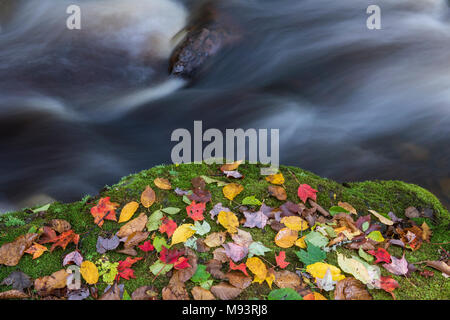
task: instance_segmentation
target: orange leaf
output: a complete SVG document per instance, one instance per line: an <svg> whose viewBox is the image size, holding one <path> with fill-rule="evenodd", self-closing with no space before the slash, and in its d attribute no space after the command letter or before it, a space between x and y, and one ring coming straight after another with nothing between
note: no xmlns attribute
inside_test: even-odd
<svg viewBox="0 0 450 320"><path fill-rule="evenodd" d="M146 186L146 189L142 192L141 197L141 203L145 208L149 208L155 201L156 199L156 195L154 191L150 186Z"/></svg>
<svg viewBox="0 0 450 320"><path fill-rule="evenodd" d="M91 213L94 218L94 223L98 225L100 227L102 227L104 220L108 220L117 221L115 209L119 206L119 204L110 202L110 197L106 197L100 199L97 205L91 208Z"/></svg>
<svg viewBox="0 0 450 320"><path fill-rule="evenodd" d="M172 187L170 181L164 178L156 178L154 181L155 185L159 188L165 190L170 190Z"/></svg>
<svg viewBox="0 0 450 320"><path fill-rule="evenodd" d="M31 247L26 250L25 253L32 254L33 256L33 260L38 258L46 251L48 251L48 249L44 246L37 243L34 243Z"/></svg>

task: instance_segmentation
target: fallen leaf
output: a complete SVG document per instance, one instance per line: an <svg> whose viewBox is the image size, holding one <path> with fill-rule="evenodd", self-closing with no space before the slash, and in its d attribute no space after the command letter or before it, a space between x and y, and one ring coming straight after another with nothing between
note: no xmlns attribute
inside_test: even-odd
<svg viewBox="0 0 450 320"><path fill-rule="evenodd" d="M230 183L223 187L223 193L226 198L232 201L234 198L244 190L244 188L242 185L234 183Z"/></svg>
<svg viewBox="0 0 450 320"><path fill-rule="evenodd" d="M158 293L156 288L152 286L141 286L134 291L131 296L132 300L142 300L140 301L147 300L157 300L158 298Z"/></svg>
<svg viewBox="0 0 450 320"><path fill-rule="evenodd" d="M282 223L288 228L294 231L303 231L309 228L309 226L307 222L301 218L297 216L287 216L289 217L284 217L279 221Z"/></svg>
<svg viewBox="0 0 450 320"><path fill-rule="evenodd" d="M419 218L420 216L420 212L414 207L411 206L405 209L405 216L411 219L412 218Z"/></svg>
<svg viewBox="0 0 450 320"><path fill-rule="evenodd" d="M184 283L179 281L170 281L168 286L164 287L162 290L162 299L165 300L189 300L189 296Z"/></svg>
<svg viewBox="0 0 450 320"><path fill-rule="evenodd" d="M204 218L203 213L206 207L206 205L204 202L196 203L195 201L191 201L193 202L188 206L186 207L187 215L192 219L195 221L200 221L204 220Z"/></svg>
<svg viewBox="0 0 450 320"><path fill-rule="evenodd" d="M239 270L247 276L248 276L248 274L246 268L246 264L244 263L242 263L238 265L234 264L234 263L231 259L230 261L230 270Z"/></svg>
<svg viewBox="0 0 450 320"><path fill-rule="evenodd" d="M339 206L345 209L350 213L356 215L357 215L357 210L350 204L346 202L338 202L338 206Z"/></svg>
<svg viewBox="0 0 450 320"><path fill-rule="evenodd" d="M188 239L195 234L195 230L191 228L195 225L191 224L183 224L178 227L174 232L173 237L172 235L172 240L171 247L175 244L184 242Z"/></svg>
<svg viewBox="0 0 450 320"><path fill-rule="evenodd" d="M62 233L67 231L71 229L71 225L68 221L61 219L53 219L49 222L49 226L54 230L59 233Z"/></svg>
<svg viewBox="0 0 450 320"><path fill-rule="evenodd" d="M213 294L210 291L199 286L196 286L192 288L191 293L193 297L194 300L215 300L215 298Z"/></svg>
<svg viewBox="0 0 450 320"><path fill-rule="evenodd" d="M230 284L223 282L222 282L217 285L211 287L211 291L215 297L221 300L230 300L234 299L240 295L242 291L242 289L237 288L233 286Z"/></svg>
<svg viewBox="0 0 450 320"><path fill-rule="evenodd" d="M63 262L63 266L65 266L69 264L74 263L79 266L81 266L82 261L83 263L83 258L81 254L76 250L70 253L65 256Z"/></svg>
<svg viewBox="0 0 450 320"><path fill-rule="evenodd" d="M282 248L289 248L293 246L296 241L298 237L298 232L292 230L288 228L284 228L279 231L275 237L275 244Z"/></svg>
<svg viewBox="0 0 450 320"><path fill-rule="evenodd" d="M248 248L248 257L251 257L255 255L262 256L264 256L266 252L268 252L272 251L272 250L264 246L261 242L257 241L253 242L252 242Z"/></svg>
<svg viewBox="0 0 450 320"><path fill-rule="evenodd" d="M294 289L298 288L301 284L301 279L296 273L286 270L281 270L283 271L279 271L275 272L275 279L274 281L276 285L280 288L290 288Z"/></svg>
<svg viewBox="0 0 450 320"><path fill-rule="evenodd" d="M225 248L221 247L222 248L218 248L213 251L213 259L220 261L222 263L224 263L228 261L229 259L227 255L226 256L226 252Z"/></svg>
<svg viewBox="0 0 450 320"><path fill-rule="evenodd" d="M438 270L444 273L448 276L450 276L450 266L446 263L443 261L427 261L426 264L428 266Z"/></svg>
<svg viewBox="0 0 450 320"><path fill-rule="evenodd" d="M153 180L155 184L159 189L166 190L170 190L172 188L171 184L169 180L164 178L157 178Z"/></svg>
<svg viewBox="0 0 450 320"><path fill-rule="evenodd" d="M319 247L312 245L314 244L308 243L307 246L307 251L303 250L302 250L295 252L300 261L304 263L305 266L315 264L313 263L320 262L326 259L326 252L324 251Z"/></svg>
<svg viewBox="0 0 450 320"><path fill-rule="evenodd" d="M276 198L281 201L285 201L287 198L286 190L283 187L279 186L270 185L269 187L268 185L268 191L270 195L275 197Z"/></svg>
<svg viewBox="0 0 450 320"><path fill-rule="evenodd" d="M122 285L118 285L118 284L116 281L112 286L108 286L105 290L104 294L98 299L101 300L120 300L123 298L121 298L123 294L123 283Z"/></svg>
<svg viewBox="0 0 450 320"><path fill-rule="evenodd" d="M255 276L253 282L257 282L261 284L261 283L265 281L267 274L267 269L264 263L257 257L254 257L247 259L246 264L248 268Z"/></svg>
<svg viewBox="0 0 450 320"><path fill-rule="evenodd" d="M34 283L34 287L37 292L39 296L46 296L51 295L54 290L65 288L67 284L67 278L69 275L64 268L56 272L49 276L46 276L36 279Z"/></svg>
<svg viewBox="0 0 450 320"><path fill-rule="evenodd" d="M134 270L131 269L132 265L138 261L142 260L143 258L142 257L134 258L127 257L124 261L119 261L119 264L117 268L118 273L116 278L118 282L121 278L125 278L123 279L128 280L131 278L135 278L134 274Z"/></svg>
<svg viewBox="0 0 450 320"><path fill-rule="evenodd" d="M86 287L75 290L68 290L67 294L68 300L74 301L75 300L81 301L89 297L90 296L90 292L88 288Z"/></svg>
<svg viewBox="0 0 450 320"><path fill-rule="evenodd" d="M237 216L233 213L229 211L221 211L218 216L218 221L228 232L232 234L237 232L237 227L239 226L239 222Z"/></svg>
<svg viewBox="0 0 450 320"><path fill-rule="evenodd" d="M177 228L177 226L176 222L170 219L164 218L162 219L162 223L159 228L159 232L164 233L166 233L169 239L171 237Z"/></svg>
<svg viewBox="0 0 450 320"><path fill-rule="evenodd" d="M391 263L391 257L389 253L384 249L382 248L378 248L377 251L373 250L368 251L369 254L376 257L376 259L375 263L383 262L387 263Z"/></svg>
<svg viewBox="0 0 450 320"><path fill-rule="evenodd" d="M148 219L147 215L145 213L141 213L138 217L128 222L120 228L118 232L115 234L120 238L127 237L136 232L141 232L146 226Z"/></svg>
<svg viewBox="0 0 450 320"><path fill-rule="evenodd" d="M100 228L103 225L105 220L117 221L115 209L116 210L118 206L119 208L119 204L110 202L110 197L104 197L106 198L101 198L96 206L92 207L90 211L92 216L94 217L94 223L98 225Z"/></svg>
<svg viewBox="0 0 450 320"><path fill-rule="evenodd" d="M152 245L151 240L147 240L149 241L145 241L143 244L138 246L138 248L145 252L149 252L154 250L156 248Z"/></svg>
<svg viewBox="0 0 450 320"><path fill-rule="evenodd" d="M390 272L396 275L406 275L408 271L408 263L405 258L403 254L403 256L401 259L395 258L397 257L391 256L392 263L388 264L384 264L383 267Z"/></svg>
<svg viewBox="0 0 450 320"><path fill-rule="evenodd" d="M231 237L235 243L242 246L247 247L253 243L252 235L248 232L241 229L237 229L237 233L232 234Z"/></svg>
<svg viewBox="0 0 450 320"><path fill-rule="evenodd" d="M392 225L394 224L393 221L392 221L380 214L374 210L367 210L371 213L378 218L378 220L382 223L386 225Z"/></svg>
<svg viewBox="0 0 450 320"><path fill-rule="evenodd" d="M422 226L421 224L422 232L422 240L427 241L425 242L430 242L430 238L432 234L432 232L430 228L427 224L426 222L423 222Z"/></svg>
<svg viewBox="0 0 450 320"><path fill-rule="evenodd" d="M229 272L225 275L231 285L238 288L243 290L250 286L252 282L252 278L251 277L240 272L234 271L230 271L232 272Z"/></svg>
<svg viewBox="0 0 450 320"><path fill-rule="evenodd" d="M33 256L33 260L38 258L46 251L48 251L48 249L44 246L37 243L34 243L31 247L26 250L25 253L32 254Z"/></svg>
<svg viewBox="0 0 450 320"><path fill-rule="evenodd" d="M310 186L307 184L301 184L298 189L298 197L303 201L301 202L306 203L306 200L309 198L315 201L316 201L316 194L318 191L314 189Z"/></svg>
<svg viewBox="0 0 450 320"><path fill-rule="evenodd" d="M156 195L154 191L151 187L147 185L144 191L142 192L141 197L141 204L146 208L148 208L153 205L153 204L156 200Z"/></svg>
<svg viewBox="0 0 450 320"><path fill-rule="evenodd" d="M349 258L345 257L343 254L337 253L338 258L337 259L339 267L346 273L352 274L358 280L365 284L371 283L373 279L367 268L365 264L364 264L359 260L355 257Z"/></svg>
<svg viewBox="0 0 450 320"><path fill-rule="evenodd" d="M24 291L22 290L31 287L32 283L31 278L27 275L24 273L20 271L14 271L0 283L3 285L12 286L12 289L17 290Z"/></svg>
<svg viewBox="0 0 450 320"><path fill-rule="evenodd" d="M226 238L226 233L224 232L216 232L208 235L204 241L207 246L211 248L220 246L221 245L225 242Z"/></svg>
<svg viewBox="0 0 450 320"><path fill-rule="evenodd" d="M380 276L380 279L375 280L374 284L376 288L381 289L391 294L394 300L395 298L396 300L395 294L394 296L393 290L399 287L399 286L398 282L394 279L390 277Z"/></svg>
<svg viewBox="0 0 450 320"><path fill-rule="evenodd" d="M123 241L125 239L124 243L124 247L125 249L134 247L140 243L148 239L150 233L148 232L136 231L128 236L128 237L120 239Z"/></svg>
<svg viewBox="0 0 450 320"><path fill-rule="evenodd" d="M310 274L315 278L318 278L323 279L328 269L329 269L332 275L332 280L335 281L339 281L345 278L346 277L342 274L340 269L332 265L326 263L320 262L316 262L316 263L309 265L306 267L306 271Z"/></svg>
<svg viewBox="0 0 450 320"><path fill-rule="evenodd" d="M243 178L243 175L237 171L223 171L224 175L225 174L227 178L231 177L236 179L240 179Z"/></svg>
<svg viewBox="0 0 450 320"><path fill-rule="evenodd" d="M10 291L0 292L0 300L13 299L22 299L29 298L29 295L19 290L8 290Z"/></svg>
<svg viewBox="0 0 450 320"><path fill-rule="evenodd" d="M255 212L251 212L245 211L244 214L246 221L244 225L243 226L248 228L252 228L257 227L261 229L263 229L267 223L268 219L269 218L260 211Z"/></svg>
<svg viewBox="0 0 450 320"><path fill-rule="evenodd" d="M303 295L303 300L327 300L324 296L317 292L313 292L308 294L304 296Z"/></svg>
<svg viewBox="0 0 450 320"><path fill-rule="evenodd" d="M220 169L222 172L227 171L231 171L236 170L243 161L241 160L230 163L227 163L221 166Z"/></svg>
<svg viewBox="0 0 450 320"><path fill-rule="evenodd" d="M87 283L92 285L97 283L99 278L99 273L97 268L95 264L89 261L83 261L80 267L80 272L82 276Z"/></svg>
<svg viewBox="0 0 450 320"><path fill-rule="evenodd" d="M273 175L267 175L265 179L269 182L276 185L282 185L285 181L283 174L281 172Z"/></svg>
<svg viewBox="0 0 450 320"><path fill-rule="evenodd" d="M231 242L221 245L224 247L226 255L235 262L238 262L244 258L248 253L248 248L244 246L241 246Z"/></svg>
<svg viewBox="0 0 450 320"><path fill-rule="evenodd" d="M119 246L120 242L120 240L118 236L113 236L110 238L104 238L100 236L99 236L97 240L96 247L98 253L103 254L107 252L107 251L114 250Z"/></svg>
<svg viewBox="0 0 450 320"><path fill-rule="evenodd" d="M384 242L385 240L380 231L371 231L367 236L367 238L371 239L377 242Z"/></svg>
<svg viewBox="0 0 450 320"><path fill-rule="evenodd" d="M268 300L303 300L302 296L293 289L291 288L282 288L280 289L276 289L271 291L268 296Z"/></svg>
<svg viewBox="0 0 450 320"><path fill-rule="evenodd" d="M126 222L131 219L131 218L133 215L137 210L139 206L139 205L137 202L133 201L128 203L122 208L118 223L121 223Z"/></svg>
<svg viewBox="0 0 450 320"><path fill-rule="evenodd" d="M0 248L0 264L3 264L7 266L14 266L18 264L21 258L25 252L32 244L38 237L38 234L34 233L30 233L28 234L22 235L17 238L12 242L3 244Z"/></svg>
<svg viewBox="0 0 450 320"><path fill-rule="evenodd" d="M356 279L351 277L339 281L336 285L336 288L334 296L334 300L372 300L372 296L367 291L364 284Z"/></svg>

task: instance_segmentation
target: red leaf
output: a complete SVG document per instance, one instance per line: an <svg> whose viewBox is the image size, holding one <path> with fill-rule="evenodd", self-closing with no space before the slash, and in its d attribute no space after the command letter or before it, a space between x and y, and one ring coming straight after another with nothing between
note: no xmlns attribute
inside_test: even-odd
<svg viewBox="0 0 450 320"><path fill-rule="evenodd" d="M247 277L248 275L246 268L246 264L244 263L240 263L242 264L236 265L230 258L230 269L233 270L239 270L243 272Z"/></svg>
<svg viewBox="0 0 450 320"><path fill-rule="evenodd" d="M102 227L104 220L108 220L117 221L115 209L120 206L118 205L120 204L110 202L110 197L106 197L100 199L97 205L91 208L91 213L94 218L94 223L98 225L100 227Z"/></svg>
<svg viewBox="0 0 450 320"><path fill-rule="evenodd" d="M160 253L160 257L159 259L163 262L167 264L175 264L178 259L181 255L182 253L179 251L175 249L171 250L169 250L164 246L163 245L162 250Z"/></svg>
<svg viewBox="0 0 450 320"><path fill-rule="evenodd" d="M80 238L78 234L77 234L72 230L70 230L65 232L60 235L46 240L40 241L40 244L50 243L54 243L53 244L50 250L51 252L58 246L65 250L67 246L70 242L72 242L76 245L77 245Z"/></svg>
<svg viewBox="0 0 450 320"><path fill-rule="evenodd" d="M399 287L399 286L398 282L394 279L390 277L382 276L380 276L380 279L376 281L375 285L380 289L382 289L391 294L394 300L396 298L394 294L393 291L394 290Z"/></svg>
<svg viewBox="0 0 450 320"><path fill-rule="evenodd" d="M192 266L188 263L188 258L184 257L181 257L175 262L174 267L177 271L178 270L184 269Z"/></svg>
<svg viewBox="0 0 450 320"><path fill-rule="evenodd" d="M290 263L289 263L285 261L285 251L281 251L278 256L275 257L276 261L278 266L283 269L287 267Z"/></svg>
<svg viewBox="0 0 450 320"><path fill-rule="evenodd" d="M177 228L177 224L173 220L165 218L163 218L163 220L159 230L162 233L166 233L170 239L174 232Z"/></svg>
<svg viewBox="0 0 450 320"><path fill-rule="evenodd" d="M298 197L305 203L308 198L310 198L315 201L316 201L316 194L318 191L314 189L310 186L307 184L301 184L298 189Z"/></svg>
<svg viewBox="0 0 450 320"><path fill-rule="evenodd" d="M131 269L131 266L138 261L144 258L141 257L135 258L128 257L124 260L119 262L119 264L117 269L118 271L118 275L116 276L116 280L119 281L121 277L127 280L131 278L135 278L134 274L134 270Z"/></svg>
<svg viewBox="0 0 450 320"><path fill-rule="evenodd" d="M369 250L368 253L376 257L376 259L375 263L383 262L390 263L391 263L391 257L389 253L384 249L382 248L378 248L377 251L373 250Z"/></svg>
<svg viewBox="0 0 450 320"><path fill-rule="evenodd" d="M141 245L137 246L143 251L146 252L152 251L154 250L154 246L152 245L150 240L149 240L147 241L146 241Z"/></svg>
<svg viewBox="0 0 450 320"><path fill-rule="evenodd" d="M188 206L186 208L187 213L189 217L193 219L195 221L199 221L204 220L203 212L205 211L206 205L204 202L196 203L195 201L191 201L193 202Z"/></svg>

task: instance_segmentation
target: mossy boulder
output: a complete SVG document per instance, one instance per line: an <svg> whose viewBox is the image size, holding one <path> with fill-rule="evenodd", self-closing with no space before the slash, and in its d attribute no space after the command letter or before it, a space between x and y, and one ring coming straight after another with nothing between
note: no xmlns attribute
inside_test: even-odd
<svg viewBox="0 0 450 320"><path fill-rule="evenodd" d="M115 222L106 220L101 230L94 222L89 210L101 197L111 197L111 201L118 203L122 206L131 201L139 201L141 193L148 184L156 191L157 200L148 211L152 212L163 207L177 207L183 209L180 213L171 217L179 224L187 220L184 201L171 190L161 190L154 186L154 179L160 177L169 179L174 187L186 190L191 189L191 179L203 175L227 182L235 182L236 180L219 175L219 165L191 164L181 165L161 165L123 178L116 185L104 187L97 196L87 196L77 202L66 204L55 202L44 212L34 212L30 209L9 213L0 217L0 245L11 241L31 230L37 230L50 220L56 218L68 220L75 232L81 235L79 249L86 260L94 261L102 256L96 251L96 243L99 235L103 236L114 233L122 226ZM297 195L298 182L305 183L318 190L317 201L323 208L328 209L341 201L351 203L360 214L367 215L369 208L385 214L392 210L398 217L404 217L405 208L412 206L433 215L426 218L417 218L416 222L421 224L424 219L434 232L430 243L424 242L421 248L416 251L406 250L406 259L412 263L425 260L435 260L439 258L439 247L448 250L450 216L448 211L433 194L418 186L398 181L376 181L354 182L341 184L295 167L281 166L280 170L285 178L285 186L290 202L299 202ZM242 164L238 170L245 178L237 181L244 186L244 191L231 202L225 198L220 187L213 183L206 186L212 195L212 203L207 203L206 210L211 210L214 204L221 202L235 212L243 199L248 196L253 196L270 206L277 207L284 203L267 194L269 184L260 173L261 165ZM398 276L393 276L401 285L395 292L398 299L450 299L450 288L449 281L436 271L433 278L423 278L417 271L408 279ZM18 265L14 267L0 266L0 282L13 271L21 270L33 278L49 275L62 268L63 256L73 250L74 245L70 244L66 250L57 249L52 253L46 252L38 259L32 260L31 255L25 254ZM264 230L243 228L251 233L255 241L260 241L272 251L265 254L265 259L275 265L275 254L282 250L286 251L287 261L292 262L286 269L293 271L303 267L295 254L298 248L281 249L274 244L275 231L267 226ZM153 253L134 266L136 279L123 282L129 294L141 286L154 284L160 291L168 283L169 277L155 277L149 271L149 267L158 258ZM264 299L270 291L267 285L252 284L237 299ZM389 294L381 290L369 290L375 299L392 299ZM126 255L110 251L106 254L113 262L125 259ZM209 214L205 214L206 219L210 224L213 231L223 231L223 227L210 219ZM212 252L198 253L200 263L204 263L212 257ZM327 262L336 265L336 251L327 254ZM398 257L402 255L402 249L390 246L389 251ZM107 285L100 282L97 287L102 291ZM186 284L189 292L193 285L189 280ZM0 291L12 289L7 286L0 286ZM382 268L382 275L391 275ZM328 298L332 298L332 294L324 293ZM338 252L347 250L338 247ZM141 206L140 211L147 210Z"/></svg>

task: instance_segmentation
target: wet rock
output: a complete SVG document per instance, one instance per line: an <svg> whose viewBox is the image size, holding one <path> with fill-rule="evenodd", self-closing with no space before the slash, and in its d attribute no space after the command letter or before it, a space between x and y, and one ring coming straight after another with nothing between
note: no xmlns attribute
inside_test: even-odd
<svg viewBox="0 0 450 320"><path fill-rule="evenodd" d="M176 47L171 56L169 66L169 70L170 74L187 78L193 78L198 74L201 69L207 68L207 62L214 56L223 49L237 43L241 37L241 33L237 24L232 18L231 15L217 5L217 2L208 2L196 10L196 14L186 28L186 35L183 41Z"/></svg>

